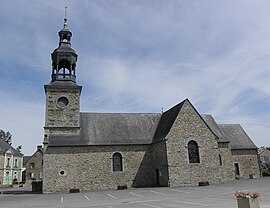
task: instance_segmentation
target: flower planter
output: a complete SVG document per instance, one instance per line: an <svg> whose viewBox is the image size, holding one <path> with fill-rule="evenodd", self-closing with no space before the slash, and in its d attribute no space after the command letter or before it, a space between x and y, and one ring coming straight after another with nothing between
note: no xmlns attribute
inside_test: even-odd
<svg viewBox="0 0 270 208"><path fill-rule="evenodd" d="M202 181L197 184L200 186L209 186L209 182L207 181Z"/></svg>
<svg viewBox="0 0 270 208"><path fill-rule="evenodd" d="M78 188L73 188L69 190L69 193L80 193L80 189Z"/></svg>
<svg viewBox="0 0 270 208"><path fill-rule="evenodd" d="M260 208L259 198L237 198L237 200L238 208Z"/></svg>
<svg viewBox="0 0 270 208"><path fill-rule="evenodd" d="M126 183L122 183L124 184L117 185L117 190L123 190L128 188L128 185Z"/></svg>

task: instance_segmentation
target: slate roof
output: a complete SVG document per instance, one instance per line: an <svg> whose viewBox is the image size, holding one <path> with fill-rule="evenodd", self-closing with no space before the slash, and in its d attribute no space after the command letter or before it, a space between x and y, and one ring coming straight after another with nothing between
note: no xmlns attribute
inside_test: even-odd
<svg viewBox="0 0 270 208"><path fill-rule="evenodd" d="M6 142L4 140L0 139L0 154L5 154L6 151L10 149L13 151L14 156L22 156L24 155L15 149L10 145Z"/></svg>
<svg viewBox="0 0 270 208"><path fill-rule="evenodd" d="M137 144L151 144L159 121L162 114L156 113L81 113L81 135L61 136L56 136L50 137L49 145L52 146L61 145L65 146L74 145L114 145Z"/></svg>
<svg viewBox="0 0 270 208"><path fill-rule="evenodd" d="M218 126L226 138L231 141L230 143L231 149L257 149L257 147L252 141L241 126L240 124L219 124Z"/></svg>
<svg viewBox="0 0 270 208"><path fill-rule="evenodd" d="M96 145L130 145L151 144L165 138L169 132L185 102L188 101L192 105L187 99L161 114L159 113L80 113L80 122L81 126L80 135L51 135L49 139L49 146L73 146ZM252 149L257 148L239 124L217 124L213 117L210 115L200 115L193 106L194 109L203 120L209 128L218 139L218 142L230 142L230 144L232 149Z"/></svg>
<svg viewBox="0 0 270 208"><path fill-rule="evenodd" d="M204 120L211 129L216 135L218 138L218 142L230 142L228 138L224 136L224 135L220 129L218 125L212 116L213 115L203 114L201 115Z"/></svg>
<svg viewBox="0 0 270 208"><path fill-rule="evenodd" d="M154 136L153 141L154 142L158 141L166 137L170 130L183 105L186 100L185 100L180 103L162 114L160 121L157 127L157 129Z"/></svg>
<svg viewBox="0 0 270 208"><path fill-rule="evenodd" d="M25 167L27 162L28 162L28 160L33 156L23 156L23 167Z"/></svg>

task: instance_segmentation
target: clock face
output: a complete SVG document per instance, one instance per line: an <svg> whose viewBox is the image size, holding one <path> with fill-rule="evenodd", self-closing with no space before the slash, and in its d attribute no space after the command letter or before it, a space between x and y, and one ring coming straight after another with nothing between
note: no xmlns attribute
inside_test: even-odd
<svg viewBox="0 0 270 208"><path fill-rule="evenodd" d="M57 103L58 106L61 107L66 107L67 106L69 102L68 98L67 98L63 96L63 97L58 98Z"/></svg>

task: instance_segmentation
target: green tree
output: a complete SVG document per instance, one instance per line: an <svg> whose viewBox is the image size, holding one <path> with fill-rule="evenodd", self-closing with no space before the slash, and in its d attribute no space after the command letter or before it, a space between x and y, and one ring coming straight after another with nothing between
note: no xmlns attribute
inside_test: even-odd
<svg viewBox="0 0 270 208"><path fill-rule="evenodd" d="M12 143L12 135L9 131L5 132L4 130L0 129L0 139L2 139L6 142L11 145Z"/></svg>

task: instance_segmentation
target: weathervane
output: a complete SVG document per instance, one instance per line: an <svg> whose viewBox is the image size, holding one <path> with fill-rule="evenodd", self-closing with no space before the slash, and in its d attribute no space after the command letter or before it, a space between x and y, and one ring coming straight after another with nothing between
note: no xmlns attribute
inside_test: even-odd
<svg viewBox="0 0 270 208"><path fill-rule="evenodd" d="M66 5L65 9L65 13L64 24L64 28L67 28L67 16L66 18L67 14L67 9L68 7Z"/></svg>

